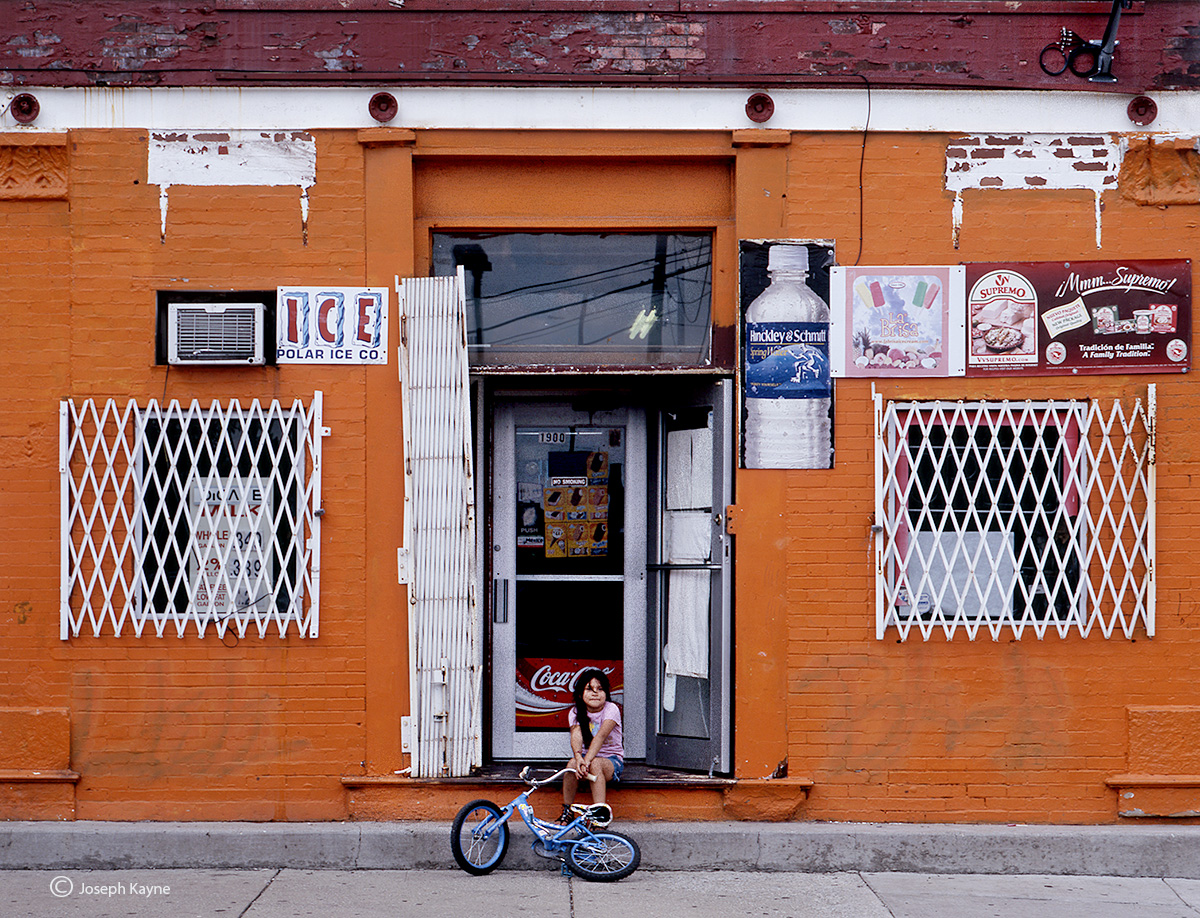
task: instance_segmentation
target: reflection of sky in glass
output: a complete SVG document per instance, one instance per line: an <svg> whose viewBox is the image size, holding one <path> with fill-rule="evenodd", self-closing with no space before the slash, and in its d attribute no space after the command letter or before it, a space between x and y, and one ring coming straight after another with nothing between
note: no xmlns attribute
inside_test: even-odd
<svg viewBox="0 0 1200 918"><path fill-rule="evenodd" d="M497 234L435 234L433 242L433 274L452 275L460 263L466 268L469 338L474 347L551 349L565 356L592 348L644 354L666 351L688 351L698 360L707 349L711 294L711 236L707 234L611 234L505 233Z"/></svg>

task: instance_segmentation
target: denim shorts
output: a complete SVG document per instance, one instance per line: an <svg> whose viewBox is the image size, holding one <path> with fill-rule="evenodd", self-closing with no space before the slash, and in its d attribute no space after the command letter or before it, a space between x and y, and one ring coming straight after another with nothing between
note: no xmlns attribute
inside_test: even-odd
<svg viewBox="0 0 1200 918"><path fill-rule="evenodd" d="M614 775L612 780L615 782L620 780L624 767L624 762L622 758L615 756L601 756L612 762L614 766Z"/></svg>

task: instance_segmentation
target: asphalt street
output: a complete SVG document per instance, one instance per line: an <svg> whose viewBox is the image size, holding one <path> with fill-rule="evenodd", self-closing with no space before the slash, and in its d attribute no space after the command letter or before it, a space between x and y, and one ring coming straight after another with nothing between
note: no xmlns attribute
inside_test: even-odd
<svg viewBox="0 0 1200 918"><path fill-rule="evenodd" d="M984 875L846 872L830 873L641 870L618 883L592 883L560 875L556 864L548 861L542 869L502 871L476 878L455 870L150 869L128 870L0 870L0 915L16 918L334 918L542 918L830 918L1197 918L1200 914L1200 880L1088 876Z"/></svg>

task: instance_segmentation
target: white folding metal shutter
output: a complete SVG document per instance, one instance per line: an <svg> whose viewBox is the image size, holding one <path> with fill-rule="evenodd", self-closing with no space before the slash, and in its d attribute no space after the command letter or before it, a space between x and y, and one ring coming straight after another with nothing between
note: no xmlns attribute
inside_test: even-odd
<svg viewBox="0 0 1200 918"><path fill-rule="evenodd" d="M476 585L474 475L466 328L464 279L461 268L457 277L407 279L397 284L401 326L400 375L402 388L405 491L405 550L408 572L412 772L413 777L463 776L482 761L481 720L482 627Z"/></svg>

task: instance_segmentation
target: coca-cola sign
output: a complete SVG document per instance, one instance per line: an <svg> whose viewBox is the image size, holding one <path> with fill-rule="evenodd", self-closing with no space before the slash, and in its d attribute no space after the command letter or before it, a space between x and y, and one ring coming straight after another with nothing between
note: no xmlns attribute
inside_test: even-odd
<svg viewBox="0 0 1200 918"><path fill-rule="evenodd" d="M573 702L573 691L579 675L586 669L597 668L607 673L612 689L612 701L621 704L623 695L623 660L609 660L547 658L518 658L516 662L516 726L518 730L544 730L567 729L567 712Z"/></svg>

